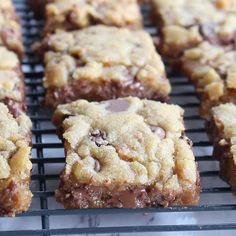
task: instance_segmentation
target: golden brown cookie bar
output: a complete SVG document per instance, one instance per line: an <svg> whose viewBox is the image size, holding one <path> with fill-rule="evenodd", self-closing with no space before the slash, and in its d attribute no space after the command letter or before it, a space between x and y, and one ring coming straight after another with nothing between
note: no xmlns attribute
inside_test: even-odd
<svg viewBox="0 0 236 236"><path fill-rule="evenodd" d="M214 143L214 157L220 161L220 174L223 179L230 184L235 195L236 193L236 105L231 103L223 104L219 106L212 109L210 120L208 122L208 132L211 139Z"/></svg>
<svg viewBox="0 0 236 236"><path fill-rule="evenodd" d="M2 59L0 63L0 102L2 102L6 104L10 110L12 114L16 117L20 114L26 110L25 101L25 89L23 73L22 72L20 62L16 54L15 53L8 50L4 47L0 47L0 58Z"/></svg>
<svg viewBox="0 0 236 236"><path fill-rule="evenodd" d="M142 24L142 19L138 4L136 0L73 0L54 0L53 2L46 5L46 24L44 30L45 34L54 32L59 29L67 31L81 29L93 25L101 24L111 26L124 27L137 28L141 28Z"/></svg>
<svg viewBox="0 0 236 236"><path fill-rule="evenodd" d="M126 208L138 208L154 206L190 205L198 203L200 190L198 173L193 153L191 147L191 142L184 134L185 129L183 123L183 110L178 106L147 100L141 100L137 98L132 97L95 103L90 103L85 100L79 100L69 104L58 106L53 118L54 124L58 127L59 133L63 138L66 156L66 166L60 177L60 184L55 197L67 208L107 208L111 207Z"/></svg>
<svg viewBox="0 0 236 236"><path fill-rule="evenodd" d="M19 21L19 20L16 14L15 9L11 0L3 0L5 1L0 1L0 45L3 46L7 47L9 50L13 51L21 58L23 57L23 53L24 49L23 50L22 36L21 27Z"/></svg>
<svg viewBox="0 0 236 236"><path fill-rule="evenodd" d="M235 20L236 22L236 14L218 8L214 0L196 0L192 1L186 0L152 0L153 6L153 17L161 31L160 44L159 44L161 52L166 56L170 58L178 61L179 56L182 54L183 50L196 46L203 41L208 41L213 44L224 45L234 45L234 38L236 27Z"/></svg>
<svg viewBox="0 0 236 236"><path fill-rule="evenodd" d="M93 26L82 30L70 32L58 32L49 36L44 39L40 50L45 53L45 74L44 85L47 90L46 100L48 104L54 107L62 103L67 103L75 100L81 98L94 101L106 100L119 97L134 96L164 101L168 100L168 95L170 91L170 84L166 76L164 65L160 57L156 52L154 45L150 36L145 31L132 31L128 29L122 29L114 27L100 26Z"/></svg>
<svg viewBox="0 0 236 236"><path fill-rule="evenodd" d="M15 118L11 115L7 107L2 103L0 103L0 216L13 216L18 213L26 211L29 207L31 203L32 194L29 188L30 182L30 177L32 166L30 159L31 155L31 150L30 143L31 135L30 131L31 127L31 121L26 115L22 114Z"/></svg>
<svg viewBox="0 0 236 236"><path fill-rule="evenodd" d="M182 60L182 68L185 73L195 85L200 98L201 102L200 112L203 117L207 117L212 107L218 105L222 103L231 102L236 103L236 50L229 48L224 48L221 46L213 45L207 42L202 42L199 46L185 51Z"/></svg>

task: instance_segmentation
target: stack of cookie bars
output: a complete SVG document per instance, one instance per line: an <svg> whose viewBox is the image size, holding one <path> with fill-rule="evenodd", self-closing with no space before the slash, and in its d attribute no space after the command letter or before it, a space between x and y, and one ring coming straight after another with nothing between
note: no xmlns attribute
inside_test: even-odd
<svg viewBox="0 0 236 236"><path fill-rule="evenodd" d="M31 153L31 121L25 114L26 109L25 98L25 90L24 77L21 68L21 60L24 53L21 32L21 27L13 5L10 0L0 1L0 56L1 60L0 67L0 216L13 216L17 213L25 211L29 208L32 198L32 194L29 188L30 182L30 177L32 166L30 159Z"/></svg>
<svg viewBox="0 0 236 236"><path fill-rule="evenodd" d="M105 208L109 207L128 208L135 208L157 206L188 205L198 204L200 191L199 175L192 149L192 143L185 135L185 128L183 122L183 111L179 106L167 104L171 88L163 62L155 47L151 36L143 30L140 9L137 0L87 0L51 0L43 4L36 1L34 6L41 9L45 19L42 42L36 45L35 49L44 62L45 68L44 86L46 90L46 104L56 109L53 118L53 123L58 127L58 133L64 144L66 159L65 168L61 175L59 187L56 192L56 198L67 208Z"/></svg>
<svg viewBox="0 0 236 236"><path fill-rule="evenodd" d="M192 1L186 0L152 0L152 6L153 12L152 17L156 23L160 31L159 49L163 55L172 65L174 69L186 75L194 84L200 100L200 112L201 116L207 119L207 128L209 136L214 143L214 157L220 160L220 169L221 177L227 181L231 186L234 192L236 191L236 165L235 142L236 116L235 110L236 96L236 38L235 34L236 30L236 0L196 0Z"/></svg>

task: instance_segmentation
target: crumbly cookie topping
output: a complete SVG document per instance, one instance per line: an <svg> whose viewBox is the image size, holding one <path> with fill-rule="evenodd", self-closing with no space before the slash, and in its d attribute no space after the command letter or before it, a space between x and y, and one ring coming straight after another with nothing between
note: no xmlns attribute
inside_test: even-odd
<svg viewBox="0 0 236 236"><path fill-rule="evenodd" d="M206 40L213 44L219 44L223 45L228 44L233 44L234 33L236 29L235 20L236 22L236 15L226 10L227 6L223 5L215 0L198 0L194 1L184 0L153 0L153 5L155 10L161 19L163 24L161 28L163 36L162 41L163 39L162 45L164 53L167 52L171 54L173 49L177 53L181 53L184 49L193 47Z"/></svg>
<svg viewBox="0 0 236 236"><path fill-rule="evenodd" d="M185 51L183 59L185 66L191 68L193 76L198 80L199 85L202 85L203 89L207 89L209 84L214 83L219 83L223 85L228 88L236 89L236 62L235 64L236 56L236 51L228 51L221 47L212 45L207 42L204 42L197 47Z"/></svg>
<svg viewBox="0 0 236 236"><path fill-rule="evenodd" d="M140 28L142 24L142 19L140 11L136 0L108 0L110 1L102 0L61 0L59 1L53 1L53 3L47 4L46 8L47 22L46 20L45 32L51 32L56 30L54 29L62 29L67 30L83 28L96 24L101 24L122 27L130 26L131 27Z"/></svg>
<svg viewBox="0 0 236 236"><path fill-rule="evenodd" d="M21 33L21 27L18 21L14 7L11 1L9 0L3 0L5 1L0 1L0 45L4 45L5 46L9 49L14 51L20 56L22 56L23 52L23 47Z"/></svg>
<svg viewBox="0 0 236 236"><path fill-rule="evenodd" d="M19 70L20 66L20 63L15 53L12 52L3 47L0 47L0 58L2 58L0 65L0 100L7 98L10 98L15 100L16 101L22 101L23 97L22 90L21 92L20 86L22 78L20 78Z"/></svg>
<svg viewBox="0 0 236 236"><path fill-rule="evenodd" d="M24 114L15 119L9 112L7 107L2 103L0 103L0 164L0 180L9 178L20 179L24 179L29 177L31 169L32 169L32 165L29 159L30 155L31 149L28 142L27 137L29 134L31 127L31 122L29 118Z"/></svg>
<svg viewBox="0 0 236 236"><path fill-rule="evenodd" d="M202 115L206 115L211 107L218 104L222 102L234 102L236 97L232 94L236 87L236 51L226 47L226 48L217 45L213 45L208 42L203 42L198 46L191 49L185 51L182 58L183 66L184 70L190 78L195 84L197 88L198 93L202 96Z"/></svg>

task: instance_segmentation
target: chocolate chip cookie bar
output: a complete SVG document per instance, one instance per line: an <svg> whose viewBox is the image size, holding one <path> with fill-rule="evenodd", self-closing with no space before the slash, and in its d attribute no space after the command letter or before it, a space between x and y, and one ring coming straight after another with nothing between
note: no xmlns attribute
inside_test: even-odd
<svg viewBox="0 0 236 236"><path fill-rule="evenodd" d="M198 173L193 153L191 147L191 142L184 134L185 129L183 123L183 110L178 106L147 100L141 100L137 98L130 97L100 102L89 102L85 100L79 100L69 104L58 106L53 118L54 124L58 127L58 131L64 142L66 161L66 166L60 177L60 184L56 194L57 201L61 203L67 208L107 208L111 207L122 208L138 208L156 206L191 205L198 203L200 190Z"/></svg>
<svg viewBox="0 0 236 236"><path fill-rule="evenodd" d="M55 0L53 2L46 5L46 17L45 34L54 32L59 29L67 31L81 29L93 25L101 24L111 26L123 27L138 28L142 28L142 19L138 4L136 0L108 0L110 1L104 0L59 0L61 1Z"/></svg>
<svg viewBox="0 0 236 236"><path fill-rule="evenodd" d="M46 97L46 101L48 105L55 107L59 104L70 102L80 98L92 101L97 101L113 99L118 97L133 96L164 101L168 100L168 95L171 89L169 81L166 77L164 65L160 57L156 52L154 45L150 36L145 31L134 31L114 27L100 26L92 26L83 30L68 32L58 32L48 36L44 39L40 48L40 52L45 52L45 74L44 85L47 91Z"/></svg>
<svg viewBox="0 0 236 236"><path fill-rule="evenodd" d="M185 73L195 85L201 102L200 108L200 112L203 117L207 117L212 107L220 104L229 102L236 103L236 49L229 47L224 47L212 44L208 42L203 42L198 46L194 48L186 50L182 58L182 69Z"/></svg>
<svg viewBox="0 0 236 236"><path fill-rule="evenodd" d="M12 115L5 104L0 103L0 216L15 216L15 214L23 212L27 210L31 204L32 194L29 188L30 182L30 177L32 166L30 159L31 153L30 141L31 137L30 128L31 130L31 124L30 120L26 115L22 114L15 118Z"/></svg>
<svg viewBox="0 0 236 236"><path fill-rule="evenodd" d="M236 105L231 103L226 103L228 104L223 104L219 106L212 109L210 120L208 122L208 132L210 137L214 144L214 157L220 161L220 175L222 179L229 183L235 195L236 193Z"/></svg>
<svg viewBox="0 0 236 236"><path fill-rule="evenodd" d="M234 39L236 27L235 20L236 22L236 14L232 12L231 13L223 7L221 9L217 6L216 1L210 0L197 0L193 1L185 0L152 0L153 10L153 18L160 30L160 42L159 44L160 50L168 59L178 62L179 56L181 56L184 50L196 46L202 42L207 41L212 44L223 45L234 45Z"/></svg>
<svg viewBox="0 0 236 236"><path fill-rule="evenodd" d="M0 1L0 45L5 47L12 51L13 51L21 58L23 57L23 53L24 49L23 50L22 36L21 27L19 21L19 20L16 14L15 9L11 0L3 0L5 1Z"/></svg>
<svg viewBox="0 0 236 236"><path fill-rule="evenodd" d="M26 110L25 101L25 89L23 73L22 72L20 62L16 54L15 53L8 50L4 47L0 46L0 58L2 58L1 62L0 63L0 102L2 102L6 104L13 115L16 117L20 114Z"/></svg>

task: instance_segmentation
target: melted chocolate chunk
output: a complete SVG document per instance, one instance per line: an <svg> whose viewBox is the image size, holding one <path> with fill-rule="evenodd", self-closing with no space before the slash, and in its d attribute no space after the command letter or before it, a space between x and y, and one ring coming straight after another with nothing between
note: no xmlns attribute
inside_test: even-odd
<svg viewBox="0 0 236 236"><path fill-rule="evenodd" d="M127 111L130 105L128 101L123 99L119 99L117 100L111 100L106 102L107 106L106 105L106 110L110 111L111 112L122 112Z"/></svg>
<svg viewBox="0 0 236 236"><path fill-rule="evenodd" d="M150 127L153 133L157 135L160 139L164 139L166 137L166 133L165 130L160 127L154 126L151 125Z"/></svg>
<svg viewBox="0 0 236 236"><path fill-rule="evenodd" d="M90 133L90 140L94 142L95 142L95 144L99 147L108 145L108 141L106 139L106 134L105 132L98 129L95 130Z"/></svg>
<svg viewBox="0 0 236 236"><path fill-rule="evenodd" d="M217 24L213 23L208 22L210 23L205 23L201 25L199 30L203 37L211 43L218 43L219 40L215 29L216 29L216 25Z"/></svg>
<svg viewBox="0 0 236 236"><path fill-rule="evenodd" d="M94 169L96 172L100 172L101 168L101 166L99 161L95 159L94 168Z"/></svg>
<svg viewBox="0 0 236 236"><path fill-rule="evenodd" d="M230 35L225 37L221 37L221 42L223 45L224 46L230 45L233 44L234 46L235 40L235 35L236 37L235 33L234 31L234 33Z"/></svg>

